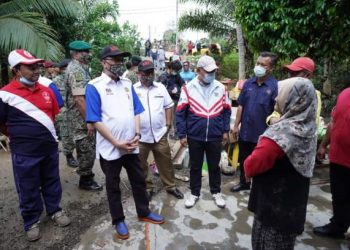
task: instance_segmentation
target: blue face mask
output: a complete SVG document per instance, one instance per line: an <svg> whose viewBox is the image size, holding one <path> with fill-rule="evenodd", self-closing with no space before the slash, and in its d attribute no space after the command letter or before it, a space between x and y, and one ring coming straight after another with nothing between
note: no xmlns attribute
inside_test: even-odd
<svg viewBox="0 0 350 250"><path fill-rule="evenodd" d="M203 83L206 85L208 85L212 83L215 79L215 73L206 73L203 78Z"/></svg>
<svg viewBox="0 0 350 250"><path fill-rule="evenodd" d="M266 75L266 69L263 67L259 65L256 65L254 68L254 72L257 78L258 77L262 77Z"/></svg>
<svg viewBox="0 0 350 250"><path fill-rule="evenodd" d="M23 77L20 77L19 81L24 84L30 86L32 86L36 83L34 82L33 82L22 76Z"/></svg>

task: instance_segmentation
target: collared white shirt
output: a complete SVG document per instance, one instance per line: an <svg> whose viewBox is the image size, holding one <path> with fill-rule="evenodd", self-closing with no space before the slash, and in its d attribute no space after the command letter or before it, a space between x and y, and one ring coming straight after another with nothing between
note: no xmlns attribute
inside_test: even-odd
<svg viewBox="0 0 350 250"><path fill-rule="evenodd" d="M140 134L141 132L141 137L140 141L146 143L153 143L158 142L164 135L167 131L165 110L175 106L168 92L163 84L158 82L153 82L153 84L148 88L142 85L141 82L138 82L134 85L135 91L141 102L145 110L140 116L141 123L141 127Z"/></svg>
<svg viewBox="0 0 350 250"><path fill-rule="evenodd" d="M135 136L135 116L143 112L143 108L141 103L137 96L130 80L122 78L116 82L102 72L102 75L94 79L88 83L86 91L86 108L87 112L86 122L103 122L113 135L116 140L121 141L127 141L132 140ZM100 154L105 160L116 160L128 152L118 148L113 145L98 132L97 131L96 144L96 156L98 159ZM138 148L132 153L137 153L139 152Z"/></svg>

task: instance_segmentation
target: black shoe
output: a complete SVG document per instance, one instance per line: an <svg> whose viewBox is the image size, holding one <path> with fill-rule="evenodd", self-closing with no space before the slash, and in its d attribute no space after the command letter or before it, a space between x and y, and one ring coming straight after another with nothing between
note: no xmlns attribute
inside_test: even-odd
<svg viewBox="0 0 350 250"><path fill-rule="evenodd" d="M70 154L66 156L67 161L67 165L74 168L78 167L78 161L74 158L72 154Z"/></svg>
<svg viewBox="0 0 350 250"><path fill-rule="evenodd" d="M239 183L241 184L238 184L234 186L229 190L232 192L237 192L245 190L250 190L250 183L243 184Z"/></svg>
<svg viewBox="0 0 350 250"><path fill-rule="evenodd" d="M331 223L330 223L323 226L313 228L313 233L317 235L322 236L334 238L344 238L344 235L346 231L342 230L338 227L335 225Z"/></svg>
<svg viewBox="0 0 350 250"><path fill-rule="evenodd" d="M89 177L81 176L80 179L79 184L79 188L84 190L91 191L99 191L103 190L103 186L101 185L100 185L94 181L93 177L87 176Z"/></svg>
<svg viewBox="0 0 350 250"><path fill-rule="evenodd" d="M184 197L183 193L178 189L176 188L172 190L167 190L166 192L174 196L175 198L179 199L183 199Z"/></svg>
<svg viewBox="0 0 350 250"><path fill-rule="evenodd" d="M149 201L151 201L154 194L154 192L152 191L147 191L147 197Z"/></svg>

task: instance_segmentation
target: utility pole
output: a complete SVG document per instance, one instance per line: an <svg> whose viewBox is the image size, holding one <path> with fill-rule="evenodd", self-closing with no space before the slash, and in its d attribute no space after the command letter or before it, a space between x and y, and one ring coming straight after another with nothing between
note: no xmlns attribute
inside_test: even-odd
<svg viewBox="0 0 350 250"><path fill-rule="evenodd" d="M149 40L151 40L151 26L149 24Z"/></svg>
<svg viewBox="0 0 350 250"><path fill-rule="evenodd" d="M176 0L176 15L175 26L176 30L175 33L176 31L176 35L175 38L176 36L175 48L175 52L178 52L178 0Z"/></svg>

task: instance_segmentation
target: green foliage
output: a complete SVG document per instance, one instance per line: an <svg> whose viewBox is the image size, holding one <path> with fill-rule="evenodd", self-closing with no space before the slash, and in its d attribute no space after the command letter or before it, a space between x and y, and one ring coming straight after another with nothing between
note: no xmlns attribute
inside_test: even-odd
<svg viewBox="0 0 350 250"><path fill-rule="evenodd" d="M176 34L175 30L171 29L169 29L165 31L163 35L163 40L174 44L176 43Z"/></svg>
<svg viewBox="0 0 350 250"><path fill-rule="evenodd" d="M57 42L57 34L52 27L46 23L46 16L49 14L55 17L55 18L74 17L78 15L78 5L76 1L62 0L14 0L10 1L3 1L0 5L0 51L3 56L8 54L12 50L18 48L22 48L27 50L39 57L54 60L62 57L63 48L59 42Z"/></svg>
<svg viewBox="0 0 350 250"><path fill-rule="evenodd" d="M250 1L242 0L235 0L236 8L235 15L237 20L241 23L248 41L249 46L256 52L266 50L277 52L282 56L294 58L301 55L308 55L314 58L329 58L338 59L347 57L350 53L350 32L345 32L350 30L349 1L341 0L334 1L320 0L301 1L283 0L274 0L268 1L254 0Z"/></svg>
<svg viewBox="0 0 350 250"><path fill-rule="evenodd" d="M107 45L112 44L118 46L120 50L133 53L140 41L140 36L137 31L136 27L127 22L120 26L117 21L118 11L118 5L117 1L99 0L81 0L82 5L81 14L79 18L64 20L50 19L50 23L57 29L60 36L61 43L67 48L69 43L74 40L84 40L90 43L92 46L93 59L91 65L91 73L94 78L102 72L102 67L99 58L100 51Z"/></svg>
<svg viewBox="0 0 350 250"><path fill-rule="evenodd" d="M231 52L231 53L224 55L221 61L220 69L220 73L222 77L224 77L229 78L234 80L238 80L238 71L239 61L238 54L235 52Z"/></svg>

